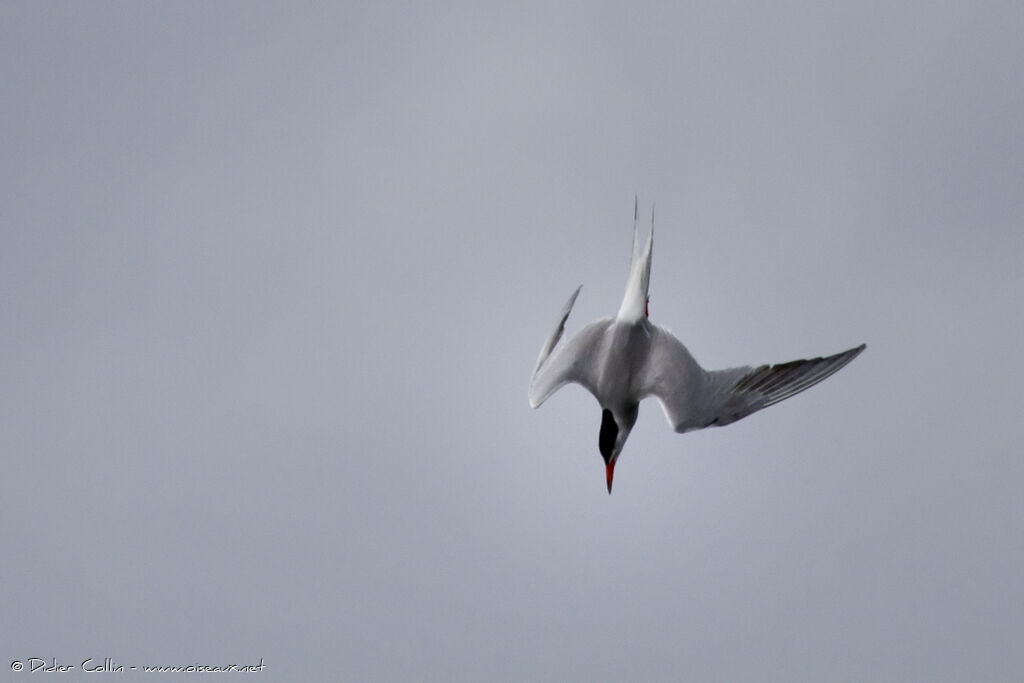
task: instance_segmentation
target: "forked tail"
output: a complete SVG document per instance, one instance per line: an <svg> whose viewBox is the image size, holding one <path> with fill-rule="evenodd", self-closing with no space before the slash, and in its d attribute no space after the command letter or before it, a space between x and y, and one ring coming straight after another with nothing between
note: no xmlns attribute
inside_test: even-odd
<svg viewBox="0 0 1024 683"><path fill-rule="evenodd" d="M616 318L621 321L635 321L646 317L652 253L654 218L654 209L652 206L651 225L651 230L645 247L642 253L638 253L638 238L637 234L638 214L638 201L635 197L633 243L629 273L624 296Z"/></svg>

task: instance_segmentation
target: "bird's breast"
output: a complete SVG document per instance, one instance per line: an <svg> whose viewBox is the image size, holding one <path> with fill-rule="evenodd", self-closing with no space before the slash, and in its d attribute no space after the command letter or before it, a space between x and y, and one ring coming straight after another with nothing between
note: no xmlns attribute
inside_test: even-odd
<svg viewBox="0 0 1024 683"><path fill-rule="evenodd" d="M623 408L639 403L640 379L650 350L652 335L646 320L627 323L617 322L610 326L603 341L601 357L601 370L597 390L598 398L602 405L611 408Z"/></svg>

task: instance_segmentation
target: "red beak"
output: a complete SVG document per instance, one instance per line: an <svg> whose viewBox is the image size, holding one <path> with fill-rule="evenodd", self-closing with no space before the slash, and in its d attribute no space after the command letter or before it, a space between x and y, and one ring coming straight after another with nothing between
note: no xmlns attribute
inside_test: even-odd
<svg viewBox="0 0 1024 683"><path fill-rule="evenodd" d="M607 487L610 495L612 491L613 476L615 464L615 460L613 460L606 464L606 473Z"/></svg>

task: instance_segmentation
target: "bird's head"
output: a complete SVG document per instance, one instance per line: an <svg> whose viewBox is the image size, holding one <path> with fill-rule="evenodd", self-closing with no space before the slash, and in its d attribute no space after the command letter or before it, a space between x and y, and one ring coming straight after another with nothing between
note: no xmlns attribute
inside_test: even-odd
<svg viewBox="0 0 1024 683"><path fill-rule="evenodd" d="M611 493L615 465L637 417L637 410L634 408L625 415L616 416L610 409L604 409L602 413L602 422L599 435L599 449L606 465L606 481L609 494Z"/></svg>

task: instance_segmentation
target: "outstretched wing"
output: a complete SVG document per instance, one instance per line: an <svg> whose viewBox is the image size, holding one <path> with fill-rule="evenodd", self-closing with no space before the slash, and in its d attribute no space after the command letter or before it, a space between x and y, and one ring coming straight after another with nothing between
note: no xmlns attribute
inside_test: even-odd
<svg viewBox="0 0 1024 683"><path fill-rule="evenodd" d="M528 395L530 406L536 409L549 396L562 386L571 382L579 383L593 393L596 382L596 357L604 332L612 322L613 318L604 318L588 325L563 345L558 346L566 322L579 291L578 287L564 307L557 325L542 347L531 381Z"/></svg>
<svg viewBox="0 0 1024 683"><path fill-rule="evenodd" d="M829 377L851 361L864 350L865 344L831 356L756 367L740 367L708 372L702 369L678 340L661 328L654 328L658 331L653 341L651 356L643 381L643 395L654 395L660 400L667 419L674 430L680 433L711 426L724 426L794 395Z"/></svg>

